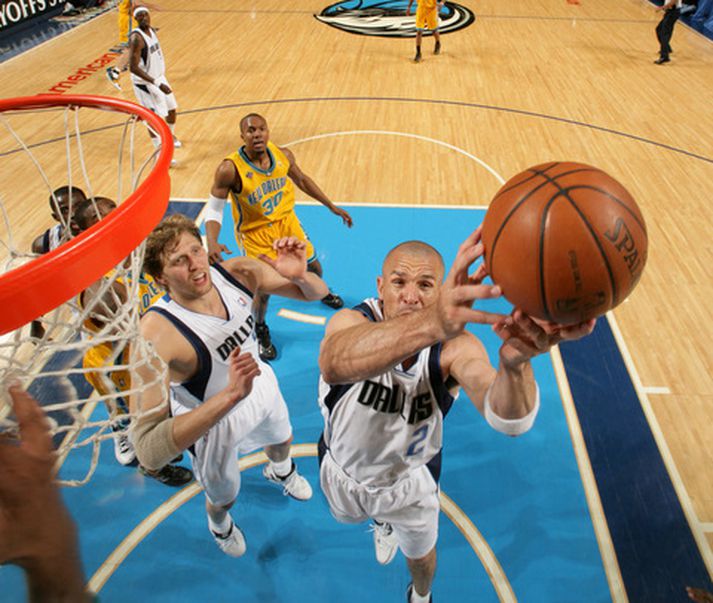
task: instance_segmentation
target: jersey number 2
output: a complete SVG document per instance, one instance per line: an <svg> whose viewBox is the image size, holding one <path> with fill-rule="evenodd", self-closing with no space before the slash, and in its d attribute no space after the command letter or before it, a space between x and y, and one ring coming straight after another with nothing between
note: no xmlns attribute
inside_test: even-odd
<svg viewBox="0 0 713 603"><path fill-rule="evenodd" d="M424 425L418 429L413 434L414 438L409 447L406 456L413 456L418 454L422 452L425 446L418 446L426 439L428 432L428 425Z"/></svg>

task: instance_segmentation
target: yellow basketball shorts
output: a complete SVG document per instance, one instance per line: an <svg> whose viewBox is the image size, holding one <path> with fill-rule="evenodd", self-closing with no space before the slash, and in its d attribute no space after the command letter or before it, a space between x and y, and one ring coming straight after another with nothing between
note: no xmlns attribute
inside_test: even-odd
<svg viewBox="0 0 713 603"><path fill-rule="evenodd" d="M273 242L280 238L293 236L307 243L306 253L308 262L314 261L316 257L314 248L295 213L291 212L285 218L254 229L238 233L238 242L241 246L246 256L257 258L263 254L274 259L277 255L273 247Z"/></svg>
<svg viewBox="0 0 713 603"><path fill-rule="evenodd" d="M424 29L435 30L438 26L438 5L429 6L419 2L416 13L416 29Z"/></svg>

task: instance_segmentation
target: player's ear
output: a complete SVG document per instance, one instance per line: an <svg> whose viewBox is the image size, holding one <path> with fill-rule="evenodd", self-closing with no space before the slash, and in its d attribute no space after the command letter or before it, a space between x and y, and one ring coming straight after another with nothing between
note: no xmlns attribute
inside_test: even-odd
<svg viewBox="0 0 713 603"><path fill-rule="evenodd" d="M162 288L168 291L167 281L163 277L163 275L158 276L154 277L154 281L159 284Z"/></svg>
<svg viewBox="0 0 713 603"><path fill-rule="evenodd" d="M383 301L383 292L384 280L382 276L378 276L377 279L377 288L378 298Z"/></svg>

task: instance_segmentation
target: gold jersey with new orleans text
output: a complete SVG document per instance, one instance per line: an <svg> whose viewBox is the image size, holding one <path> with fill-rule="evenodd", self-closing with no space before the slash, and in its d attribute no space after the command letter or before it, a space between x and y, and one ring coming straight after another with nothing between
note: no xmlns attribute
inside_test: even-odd
<svg viewBox="0 0 713 603"><path fill-rule="evenodd" d="M268 142L267 151L270 161L270 166L266 171L251 163L243 147L226 158L236 166L242 185L240 192L231 191L233 219L239 233L262 227L285 218L293 211L295 201L293 184L287 174L291 165L285 154L273 143Z"/></svg>

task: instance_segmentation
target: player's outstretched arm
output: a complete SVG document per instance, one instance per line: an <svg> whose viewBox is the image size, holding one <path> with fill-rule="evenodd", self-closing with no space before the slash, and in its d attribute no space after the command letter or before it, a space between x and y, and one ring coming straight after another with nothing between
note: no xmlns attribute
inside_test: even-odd
<svg viewBox="0 0 713 603"><path fill-rule="evenodd" d="M483 284L484 270L479 269L471 276L468 271L483 253L479 229L466 239L460 248L445 281L440 287L437 300L434 304L411 313L376 322L369 321L358 312L350 310L341 310L330 320L321 346L319 362L323 378L330 384L355 382L381 374L423 349L439 341L446 341L460 335L468 323L493 324L504 317L499 314L485 312L472 308L476 300L497 297L501 294L499 287Z"/></svg>
<svg viewBox="0 0 713 603"><path fill-rule="evenodd" d="M246 283L253 291L266 294L283 296L304 301L316 301L328 295L329 291L325 282L316 274L307 270L306 251L306 244L295 237L285 237L274 241L273 247L277 255L276 260L263 255L260 260L245 257L237 258L224 263L223 267L228 270L242 282Z"/></svg>
<svg viewBox="0 0 713 603"><path fill-rule="evenodd" d="M303 172L297 164L293 153L285 148L280 149L287 157L290 162L290 166L288 174L298 188L314 199L318 201L330 210L334 214L340 218L347 227L352 227L353 221L349 213L333 204L313 179Z"/></svg>
<svg viewBox="0 0 713 603"><path fill-rule="evenodd" d="M61 498L60 492L54 480L53 468L55 459L50 432L44 413L34 399L17 385L11 385L8 391L19 426L20 441L0 437L0 564L9 563L20 565L26 571L30 602L46 601L69 602L91 601L91 597L86 593L83 573L79 556L76 529L73 521Z"/></svg>
<svg viewBox="0 0 713 603"><path fill-rule="evenodd" d="M592 332L595 320L567 327L536 321L516 308L512 314L493 325L493 329L503 341L499 353L499 361L497 371L491 366L481 343L468 332L445 344L441 358L443 371L454 377L464 388L472 402L485 416L491 426L509 435L520 435L532 427L539 408L539 393L530 360L536 356L545 353L561 341L578 339Z"/></svg>
<svg viewBox="0 0 713 603"><path fill-rule="evenodd" d="M221 230L224 208L231 190L239 190L241 185L237 171L232 161L223 160L216 171L205 213L206 236L209 258L212 264L222 262L222 253L230 254L232 253L227 246L220 244L218 240Z"/></svg>

